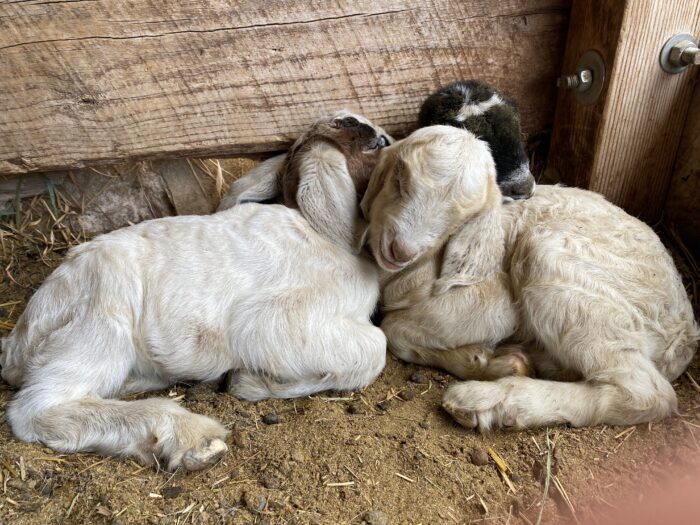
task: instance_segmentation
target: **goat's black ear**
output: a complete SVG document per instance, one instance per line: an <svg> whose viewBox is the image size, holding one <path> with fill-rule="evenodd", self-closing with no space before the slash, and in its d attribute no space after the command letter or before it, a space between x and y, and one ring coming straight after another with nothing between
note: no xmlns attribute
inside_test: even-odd
<svg viewBox="0 0 700 525"><path fill-rule="evenodd" d="M284 165L286 158L286 154L281 154L264 161L252 169L241 178L233 182L228 192L222 199L216 211L221 211L243 203L252 202L261 202L274 199L280 195L281 191L279 184L279 174Z"/></svg>
<svg viewBox="0 0 700 525"><path fill-rule="evenodd" d="M434 293L438 295L446 292L453 287L473 285L484 280L501 267L505 251L504 240L504 234L501 224L500 207L472 218L462 225L448 240L443 256L440 277L436 282Z"/></svg>
<svg viewBox="0 0 700 525"><path fill-rule="evenodd" d="M348 169L346 158L340 150L324 141L315 145L298 161L299 183L296 194L296 201L300 211L315 230L336 244L351 250L355 253L359 252L366 225L359 215L356 190Z"/></svg>

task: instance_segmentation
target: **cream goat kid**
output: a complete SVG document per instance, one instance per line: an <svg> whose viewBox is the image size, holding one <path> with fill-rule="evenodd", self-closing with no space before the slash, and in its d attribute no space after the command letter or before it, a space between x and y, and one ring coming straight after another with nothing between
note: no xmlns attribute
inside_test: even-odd
<svg viewBox="0 0 700 525"><path fill-rule="evenodd" d="M170 468L200 469L212 463L225 451L226 429L214 420L187 411L172 400L157 398L129 401L114 399L135 392L160 389L179 380L213 380L232 368L237 371L231 392L244 399L303 396L326 389L352 390L369 385L384 367L386 342L383 333L368 321L379 295L377 265L356 255L364 228L358 205L358 172L349 173L349 165L369 163L371 170L385 137L361 117L342 113L320 121L295 144L283 175L297 178L296 209L278 205L248 204L209 216L176 217L154 220L107 234L74 248L34 295L12 333L2 341L2 378L20 389L8 406L6 416L17 438L42 443L60 452L95 451L105 454L134 456L145 462L161 457Z"/></svg>
<svg viewBox="0 0 700 525"><path fill-rule="evenodd" d="M382 278L383 328L391 351L404 360L447 368L466 378L488 369L496 344L511 339L526 347L540 378L524 377L522 366L528 358L518 351L495 359L510 359L513 367L496 381L467 381L452 385L444 396L443 407L463 425L485 431L500 427L533 427L563 423L579 426L602 424L625 425L660 419L676 411L676 395L670 383L684 371L696 351L699 331L677 269L654 231L595 193L572 188L541 186L532 198L502 206L488 146L469 132L442 126L424 128L384 150L361 206L370 222L369 244L379 264L388 272Z"/></svg>

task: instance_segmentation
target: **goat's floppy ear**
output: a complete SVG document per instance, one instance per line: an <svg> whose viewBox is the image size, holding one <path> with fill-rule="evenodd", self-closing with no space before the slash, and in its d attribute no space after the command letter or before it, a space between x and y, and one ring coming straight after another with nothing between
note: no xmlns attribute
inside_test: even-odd
<svg viewBox="0 0 700 525"><path fill-rule="evenodd" d="M439 295L456 286L467 286L479 283L495 272L501 271L505 248L504 234L501 224L501 214L499 207L470 219L457 230L448 240L443 256L440 277L437 281L434 290L435 295Z"/></svg>
<svg viewBox="0 0 700 525"><path fill-rule="evenodd" d="M216 211L222 211L240 204L251 202L260 202L273 199L278 196L281 192L279 185L278 175L282 168L286 158L286 154L281 154L264 161L257 165L242 177L233 182L229 190L222 199Z"/></svg>
<svg viewBox="0 0 700 525"><path fill-rule="evenodd" d="M349 249L354 253L359 253L361 239L364 235L366 227L358 212L357 192L349 172L345 156L335 147L325 142L316 144L301 158L297 165L299 172L299 184L296 195L297 204L302 215L307 219L314 229L336 244Z"/></svg>

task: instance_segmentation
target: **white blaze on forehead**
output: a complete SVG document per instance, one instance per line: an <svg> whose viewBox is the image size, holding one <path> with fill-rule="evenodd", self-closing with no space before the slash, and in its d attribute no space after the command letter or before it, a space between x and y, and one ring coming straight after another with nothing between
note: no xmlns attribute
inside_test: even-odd
<svg viewBox="0 0 700 525"><path fill-rule="evenodd" d="M498 94L494 93L488 100L477 103L472 103L466 102L464 103L455 117L455 120L459 122L463 122L468 118L480 115L484 113L493 107L502 103L502 99Z"/></svg>

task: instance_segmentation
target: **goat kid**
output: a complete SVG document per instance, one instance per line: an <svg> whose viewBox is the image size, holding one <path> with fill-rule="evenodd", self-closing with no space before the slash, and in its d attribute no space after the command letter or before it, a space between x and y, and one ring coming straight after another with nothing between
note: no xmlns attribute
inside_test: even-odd
<svg viewBox="0 0 700 525"><path fill-rule="evenodd" d="M131 455L147 463L158 457L170 468L200 469L215 462L226 450L226 429L215 420L187 411L172 400L157 398L128 401L115 399L135 392L159 389L180 380L211 380L234 368L233 394L248 400L302 396L328 389L352 390L368 385L384 367L386 342L383 333L368 321L379 295L376 264L357 255L366 228L357 205L386 136L362 117L343 112L318 121L293 147L279 176L290 206L249 204L209 216L174 217L154 220L103 235L74 249L35 293L11 334L2 341L2 378L20 389L8 406L6 416L15 436L28 442L41 442L59 452L92 451L112 455ZM257 195L267 195L264 188L256 187Z"/></svg>
<svg viewBox="0 0 700 525"><path fill-rule="evenodd" d="M370 221L369 244L384 273L382 280L383 328L391 351L404 360L446 368L461 378L505 376L492 381L466 381L450 386L443 398L443 406L461 425L486 431L500 427L534 427L565 423L575 426L636 424L663 418L675 412L677 403L671 382L684 371L695 353L700 333L678 271L658 237L649 227L591 191L553 186L540 186L535 196L503 206L488 145L469 132L446 126L425 127L384 150L360 207ZM540 379L526 377L531 359ZM507 359L511 364L497 368L488 373L494 361ZM498 347L507 339L519 342L515 347Z"/></svg>
<svg viewBox="0 0 700 525"><path fill-rule="evenodd" d="M440 88L425 100L420 109L418 119L420 127L436 125L447 125L467 130L488 143L496 165L496 179L505 201L528 198L535 193L535 180L530 170L529 161L523 144L519 112L515 104L501 93L486 84L473 80L461 80Z"/></svg>

